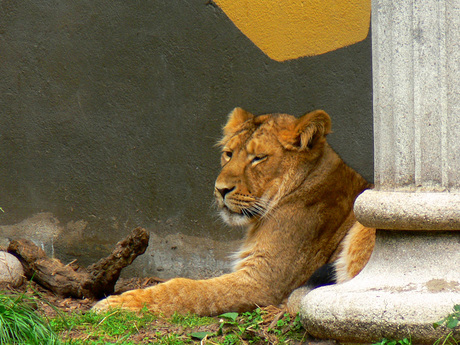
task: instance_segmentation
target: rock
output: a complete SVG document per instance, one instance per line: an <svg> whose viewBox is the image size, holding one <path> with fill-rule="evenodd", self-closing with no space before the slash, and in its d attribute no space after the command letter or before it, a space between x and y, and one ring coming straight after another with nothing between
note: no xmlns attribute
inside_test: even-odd
<svg viewBox="0 0 460 345"><path fill-rule="evenodd" d="M286 307L287 311L292 315L295 315L300 311L301 307L301 302L304 297L310 292L311 292L312 288L307 286L302 286L293 291L290 295L287 302Z"/></svg>
<svg viewBox="0 0 460 345"><path fill-rule="evenodd" d="M10 241L8 238L4 237L0 237L0 251L7 251L8 246ZM0 226L0 232L3 236L2 230Z"/></svg>
<svg viewBox="0 0 460 345"><path fill-rule="evenodd" d="M18 286L22 285L24 278L24 272L23 267L19 260L13 255L3 251L0 251L0 282L5 282L10 284L14 287L18 287Z"/></svg>

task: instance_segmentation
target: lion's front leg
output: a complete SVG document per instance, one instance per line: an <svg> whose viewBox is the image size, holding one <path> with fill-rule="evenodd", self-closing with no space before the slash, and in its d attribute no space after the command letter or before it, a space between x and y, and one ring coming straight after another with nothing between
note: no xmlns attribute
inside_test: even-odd
<svg viewBox="0 0 460 345"><path fill-rule="evenodd" d="M118 307L131 310L138 311L144 307L153 312L169 316L177 312L182 314L193 313L200 315L218 315L225 312L232 311L241 312L251 310L259 306L264 306L279 302L275 292L267 290L267 285L260 286L257 281L240 272L234 273L207 280L196 280L177 278L150 288L128 291L120 295L109 297L97 303L93 308L96 312Z"/></svg>

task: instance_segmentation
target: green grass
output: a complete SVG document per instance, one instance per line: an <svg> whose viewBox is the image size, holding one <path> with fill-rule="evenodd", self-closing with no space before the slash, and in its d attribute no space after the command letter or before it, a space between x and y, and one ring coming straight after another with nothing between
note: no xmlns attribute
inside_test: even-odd
<svg viewBox="0 0 460 345"><path fill-rule="evenodd" d="M102 314L97 314L93 312L81 313L74 313L69 316L59 316L50 320L50 325L55 332L59 334L64 341L69 344L136 344L127 340L131 335L139 332L139 330L151 324L156 318L153 314L146 312L137 313L116 309Z"/></svg>
<svg viewBox="0 0 460 345"><path fill-rule="evenodd" d="M169 318L157 317L146 311L136 313L120 310L113 310L104 314L97 314L90 312L83 314L76 313L65 317L57 317L51 320L50 324L55 332L59 334L64 344L75 345L86 344L90 345L103 344L122 344L126 345L143 344L178 345L199 343L203 340L210 344L236 345L241 344L264 344L268 343L285 344L302 343L305 339L305 331L302 327L299 316L294 318L287 314L281 315L268 325L266 319L267 311L263 309L257 309L247 313L229 313L223 314L216 318L176 314ZM460 319L460 306L454 306L454 312L438 322L438 326L444 325L453 331L460 323L455 321ZM400 340L392 340L384 339L373 345L412 345L410 337ZM434 345L458 345L452 334L438 340Z"/></svg>
<svg viewBox="0 0 460 345"><path fill-rule="evenodd" d="M112 335L121 335L138 331L138 329L155 320L156 318L153 314L147 313L136 314L132 312L119 310L115 310L102 314L97 314L93 312L88 312L83 314L79 313L72 314L71 316L60 316L51 320L50 324L57 333L66 330L71 330L77 327L96 333L109 333Z"/></svg>
<svg viewBox="0 0 460 345"><path fill-rule="evenodd" d="M230 313L224 314L216 318L176 314L169 318L157 317L146 311L137 313L116 309L105 313L97 314L90 312L84 314L76 313L63 317L59 316L50 320L51 327L61 337L63 344L71 345L122 344L126 345L137 344L153 344L176 345L200 343L205 338L213 344L254 344L269 343L286 344L291 340L296 339L300 340L305 335L298 318L292 320L288 314L284 314L276 323L272 329L263 324L263 317L266 312L260 309L245 314Z"/></svg>
<svg viewBox="0 0 460 345"><path fill-rule="evenodd" d="M217 319L210 317L200 317L196 315L192 314L188 314L184 315L176 313L169 319L170 323L181 326L186 328L190 328L209 325L215 323Z"/></svg>
<svg viewBox="0 0 460 345"><path fill-rule="evenodd" d="M169 318L158 317L145 310L137 313L116 309L100 314L89 312L84 313L76 312L67 315L59 314L49 320L41 316L36 309L37 298L24 295L13 295L0 292L0 344L11 345L19 344L30 345L96 345L119 344L127 345L148 344L170 345L197 344L204 340L210 344L236 345L241 344L265 344L269 343L284 344L302 343L305 339L305 332L298 316L294 318L287 314L272 314L264 308L245 313L226 313L216 317L200 317L192 314L184 315L176 314ZM453 332L436 341L434 345L460 345L454 337L460 326L460 305L455 305L452 313L433 325L435 327L444 326ZM373 345L412 345L410 338L399 340L384 339Z"/></svg>
<svg viewBox="0 0 460 345"><path fill-rule="evenodd" d="M36 303L34 298L23 295L9 295L5 293L0 293L0 344L17 344L38 345L59 344L58 337L45 319L41 317L35 312L34 307Z"/></svg>

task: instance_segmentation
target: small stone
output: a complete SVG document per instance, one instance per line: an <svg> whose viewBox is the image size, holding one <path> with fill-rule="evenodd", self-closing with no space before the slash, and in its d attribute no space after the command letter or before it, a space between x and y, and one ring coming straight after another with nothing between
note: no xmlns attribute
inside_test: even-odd
<svg viewBox="0 0 460 345"><path fill-rule="evenodd" d="M8 238L0 237L0 251L6 251L10 242L10 240ZM1 231L1 226L0 228L0 233Z"/></svg>
<svg viewBox="0 0 460 345"><path fill-rule="evenodd" d="M312 288L307 286L302 286L293 291L290 295L287 302L286 307L289 313L293 315L297 314L300 311L301 307L301 302L304 297L310 292L311 292Z"/></svg>
<svg viewBox="0 0 460 345"><path fill-rule="evenodd" d="M22 285L24 278L24 271L22 265L18 259L14 256L4 251L0 251L0 282L5 282L10 284L14 287L18 287L18 286Z"/></svg>

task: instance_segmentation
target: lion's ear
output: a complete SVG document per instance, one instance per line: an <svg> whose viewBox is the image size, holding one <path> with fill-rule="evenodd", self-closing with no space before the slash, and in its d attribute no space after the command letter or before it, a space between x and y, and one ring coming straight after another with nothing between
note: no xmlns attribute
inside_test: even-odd
<svg viewBox="0 0 460 345"><path fill-rule="evenodd" d="M291 132L291 136L289 141L290 147L299 150L308 150L314 148L317 143L323 140L325 136L331 132L331 120L328 114L322 110L315 110L299 118L297 121L293 132Z"/></svg>
<svg viewBox="0 0 460 345"><path fill-rule="evenodd" d="M224 127L223 132L224 130L224 135L227 136L232 134L237 131L238 127L243 123L255 117L254 116L254 115L246 111L241 108L237 107L229 114L227 123Z"/></svg>

